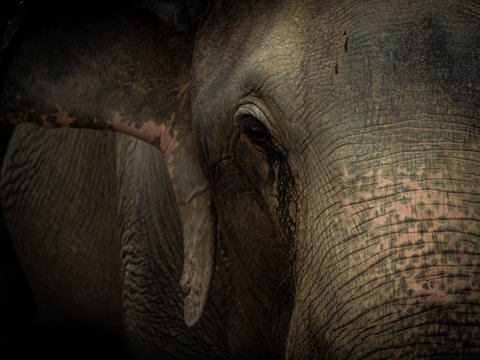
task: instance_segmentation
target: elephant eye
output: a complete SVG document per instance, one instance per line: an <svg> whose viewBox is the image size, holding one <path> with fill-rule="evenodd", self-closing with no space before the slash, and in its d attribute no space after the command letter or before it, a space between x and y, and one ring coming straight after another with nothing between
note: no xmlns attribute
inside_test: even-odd
<svg viewBox="0 0 480 360"><path fill-rule="evenodd" d="M271 136L266 127L257 119L251 116L245 116L243 120L244 126L244 132L247 137L254 143L261 145L267 143L271 141Z"/></svg>
<svg viewBox="0 0 480 360"><path fill-rule="evenodd" d="M275 158L280 154L283 153L283 149L276 140L274 136L271 132L272 125L271 121L272 117L265 105L260 99L249 96L242 100L243 103L239 105L234 114L234 122L236 126L246 138L248 138L252 144L256 145L262 152L270 157Z"/></svg>

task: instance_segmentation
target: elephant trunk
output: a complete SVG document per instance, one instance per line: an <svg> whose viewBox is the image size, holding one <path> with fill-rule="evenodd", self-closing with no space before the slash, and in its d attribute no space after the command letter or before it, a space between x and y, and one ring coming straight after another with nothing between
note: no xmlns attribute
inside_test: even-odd
<svg viewBox="0 0 480 360"><path fill-rule="evenodd" d="M297 268L297 294L288 343L289 358L320 358L351 359L408 357L447 358L478 356L480 352L480 187L475 171L469 171L474 161L473 153L443 156L432 150L425 157L401 161L353 174L344 169L334 190L340 200L328 209L328 221L311 223L308 228L320 229L323 235L313 234L306 235L311 245L308 252L298 251L298 261L303 265ZM328 354L322 353L325 349L330 349Z"/></svg>
<svg viewBox="0 0 480 360"><path fill-rule="evenodd" d="M318 115L320 119L310 131L305 163L297 166L303 171L305 184L315 184L316 192L304 193L300 208L304 210L298 232L295 306L288 338L288 354L290 358L380 359L391 358L478 358L480 353L480 152L478 129L478 78L477 53L470 49L467 27L458 33L448 20L422 18L410 25L408 13L392 13L383 33L373 27L364 32L349 32L349 49L339 63L339 73L335 90L341 91L336 104ZM407 27L390 27L402 17ZM308 170L308 164L319 164Z"/></svg>

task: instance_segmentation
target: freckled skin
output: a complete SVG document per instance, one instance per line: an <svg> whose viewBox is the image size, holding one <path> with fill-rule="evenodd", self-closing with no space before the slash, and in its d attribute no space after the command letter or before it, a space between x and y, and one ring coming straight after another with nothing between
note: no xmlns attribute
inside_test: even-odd
<svg viewBox="0 0 480 360"><path fill-rule="evenodd" d="M480 34L480 4L476 1L301 1L272 1L214 3L199 20L193 42L180 52L187 51L192 68L175 68L182 81L173 87L145 72L142 58L135 58L139 79L128 83L129 94L120 110L113 106L120 87L93 86L95 100L101 96L109 106L101 110L100 123L81 118L61 104L48 99L49 111L39 111L33 120L23 104L27 100L13 91L8 92L11 121L41 121L44 126L66 125L120 130L150 142L163 152L173 185L187 165L176 166L178 159L193 152L205 177L195 193L209 191L208 206L214 210L218 266L214 281L213 305L202 326L218 335L220 355L232 356L231 334L237 334L237 358L263 357L295 359L478 358L480 354ZM183 276L181 285L190 289L185 312L187 321L199 315L206 284L195 272L202 269L187 256L185 262L193 272ZM121 66L110 71L106 65L101 74L123 74ZM132 321L132 336L142 343L141 333ZM76 75L59 82L70 89ZM196 211L184 211L179 217L185 222ZM157 95L163 96L165 107L155 108ZM136 255L126 267L135 274ZM143 104L145 85L153 95ZM198 178L187 178L186 185L194 188ZM66 96L75 111L83 108ZM130 181L130 177L119 177L120 183ZM191 226L193 233L206 228ZM129 283L135 291L136 277ZM226 298L217 294L227 289ZM258 344L265 353L255 352Z"/></svg>

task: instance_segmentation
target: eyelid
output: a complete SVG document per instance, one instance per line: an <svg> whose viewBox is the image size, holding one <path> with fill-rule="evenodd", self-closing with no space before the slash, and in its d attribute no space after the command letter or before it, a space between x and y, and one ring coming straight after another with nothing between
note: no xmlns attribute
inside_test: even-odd
<svg viewBox="0 0 480 360"><path fill-rule="evenodd" d="M243 117L247 116L251 116L259 120L267 129L271 130L272 126L271 122L271 118L267 107L263 104L261 100L255 97L251 96L246 96L241 100L237 103L237 107L234 113L233 118L236 123Z"/></svg>
<svg viewBox="0 0 480 360"><path fill-rule="evenodd" d="M262 122L267 120L266 116L255 104L251 103L245 103L247 104L240 105L237 109L234 114L234 119L236 120L246 115L249 115L262 121Z"/></svg>
<svg viewBox="0 0 480 360"><path fill-rule="evenodd" d="M244 128L246 123L244 118L249 117L254 119L261 124L262 124L265 129L263 130L268 137L270 143L275 145L275 153L284 154L285 152L283 147L278 140L278 133L276 128L272 122L274 119L271 114L269 107L264 104L262 100L256 97L249 95L240 100L237 104L237 106L233 114L233 120L236 127Z"/></svg>

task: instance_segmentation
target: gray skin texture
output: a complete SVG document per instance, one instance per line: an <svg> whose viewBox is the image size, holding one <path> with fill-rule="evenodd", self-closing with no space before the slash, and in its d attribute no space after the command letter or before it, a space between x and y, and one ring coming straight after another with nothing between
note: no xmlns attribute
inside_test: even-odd
<svg viewBox="0 0 480 360"><path fill-rule="evenodd" d="M212 357L257 355L291 359L478 358L480 349L480 5L477 1L273 1L212 4L195 27L189 77L191 126L199 161L209 184L217 231L216 269L206 309L199 323L189 329L180 324L182 294L177 284L181 270L180 222L186 222L174 205L175 175L170 190L167 172L157 168L161 154L119 135L95 139L94 135L42 135L42 130L18 129L8 155L3 190L9 222L18 226L15 242L39 241L38 249L23 261L38 278L30 281L41 303L41 265L36 258L50 254L57 241L65 241L64 259L75 258L73 249L95 254L70 242L73 236L55 239L40 229L25 238L25 224L73 233L46 210L55 205L65 209L69 200L58 201L60 187L43 185L54 171L39 177L38 170L62 157L61 136L75 136L87 164L82 171L66 159L57 165L67 186L74 184L71 171L76 170L81 183L95 184L104 192L70 190L79 219L95 248L96 227L108 233L110 220L112 237L101 236L102 246L116 250L104 272L97 262L92 269L101 305L85 304L85 312L121 322L133 342L167 352L172 345L181 350L171 356L188 356L190 347ZM46 189L38 198L19 199L22 193L14 188ZM67 288L82 293L69 274L63 273ZM85 229L90 211L106 211ZM103 279L117 279L119 287L106 291ZM27 223L22 212L36 211ZM52 147L42 148L48 136L52 136ZM86 199L84 214L80 210L81 198ZM66 260L67 266L87 259ZM15 159L16 154L25 154L25 160ZM153 275L162 268L163 278ZM107 196L116 187L116 196ZM34 140L25 141L35 131ZM69 226L80 226L71 219Z"/></svg>
<svg viewBox="0 0 480 360"><path fill-rule="evenodd" d="M186 326L183 319L183 293L179 284L183 260L181 226L169 177L160 152L145 143L124 135L83 130L68 130L48 131L26 124L18 126L10 143L2 174L3 207L8 219L10 233L33 293L40 321L61 325L78 324L116 333L121 330L139 358L182 358L241 359L253 354L259 358L267 356L244 316L240 315L233 299L228 260L219 248L216 281L211 292L211 300L200 323L192 329Z"/></svg>

